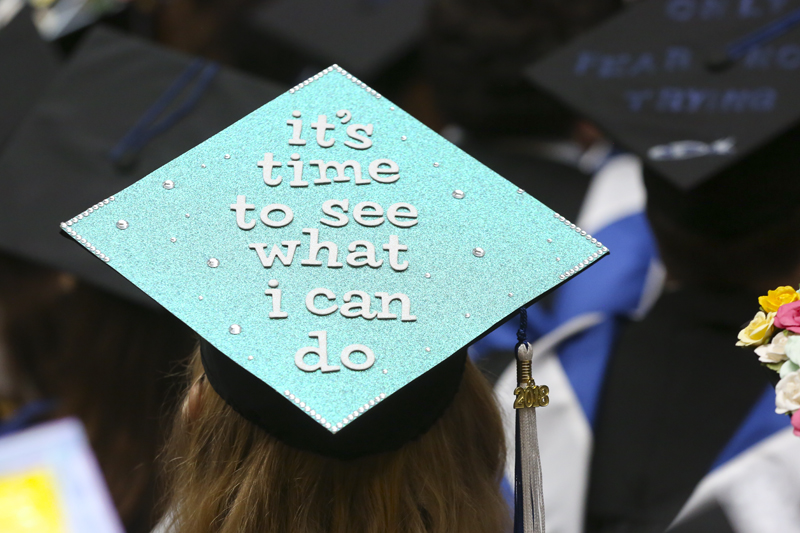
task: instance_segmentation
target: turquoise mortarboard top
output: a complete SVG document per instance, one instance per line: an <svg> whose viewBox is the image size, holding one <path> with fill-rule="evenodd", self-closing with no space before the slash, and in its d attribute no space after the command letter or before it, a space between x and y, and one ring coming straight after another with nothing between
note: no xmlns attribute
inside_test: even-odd
<svg viewBox="0 0 800 533"><path fill-rule="evenodd" d="M165 307L226 356L271 387L331 433L357 425L359 416L454 354L513 313L609 252L588 234L457 148L344 70L335 65L320 72L134 184L62 224L63 230Z"/></svg>

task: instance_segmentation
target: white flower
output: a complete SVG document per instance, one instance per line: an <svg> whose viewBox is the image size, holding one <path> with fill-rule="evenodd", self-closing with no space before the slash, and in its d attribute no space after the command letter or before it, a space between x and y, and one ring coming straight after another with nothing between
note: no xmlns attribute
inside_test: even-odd
<svg viewBox="0 0 800 533"><path fill-rule="evenodd" d="M786 344L790 337L789 332L785 331L782 331L774 336L770 344L759 346L754 350L759 357L759 361L766 363L778 363L787 360Z"/></svg>
<svg viewBox="0 0 800 533"><path fill-rule="evenodd" d="M800 370L787 375L779 381L776 387L776 413L782 414L800 409Z"/></svg>

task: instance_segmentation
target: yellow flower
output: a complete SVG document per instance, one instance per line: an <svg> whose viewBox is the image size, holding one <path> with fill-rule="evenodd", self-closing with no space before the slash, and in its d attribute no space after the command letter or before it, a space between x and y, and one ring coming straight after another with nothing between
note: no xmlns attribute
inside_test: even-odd
<svg viewBox="0 0 800 533"><path fill-rule="evenodd" d="M774 290L768 291L768 295L759 297L759 303L766 313L776 312L778 308L785 304L800 300L800 296L795 289L789 286L781 286Z"/></svg>
<svg viewBox="0 0 800 533"><path fill-rule="evenodd" d="M773 321L776 314L774 311L766 314L760 310L752 320L749 325L739 332L737 346L748 346L764 344L769 339L773 329Z"/></svg>

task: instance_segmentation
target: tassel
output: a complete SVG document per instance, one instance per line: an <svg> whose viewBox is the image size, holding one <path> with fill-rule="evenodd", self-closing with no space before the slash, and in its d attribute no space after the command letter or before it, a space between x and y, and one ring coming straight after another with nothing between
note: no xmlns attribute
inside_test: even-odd
<svg viewBox="0 0 800 533"><path fill-rule="evenodd" d="M518 342L516 346L518 387L514 391L515 397L514 406L516 413L515 516L514 533L545 533L545 515L542 480L541 463L536 422L536 407L543 407L549 404L549 389L546 385L536 386L531 373L532 347L526 340L527 312L523 307L520 311L520 328L517 334Z"/></svg>

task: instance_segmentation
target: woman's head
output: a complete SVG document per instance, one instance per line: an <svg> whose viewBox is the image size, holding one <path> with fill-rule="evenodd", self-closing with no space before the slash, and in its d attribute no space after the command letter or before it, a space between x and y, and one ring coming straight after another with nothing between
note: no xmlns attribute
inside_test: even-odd
<svg viewBox="0 0 800 533"><path fill-rule="evenodd" d="M204 378L199 354L190 368L192 386L176 419L168 451L168 473L171 496L170 507L177 532L230 532L355 533L416 532L435 533L447 531L490 532L506 531L509 514L499 489L505 451L499 414L491 389L473 365L467 361L461 385L452 402L429 431L395 451L349 460L332 459L287 446L240 416L218 396Z"/></svg>

